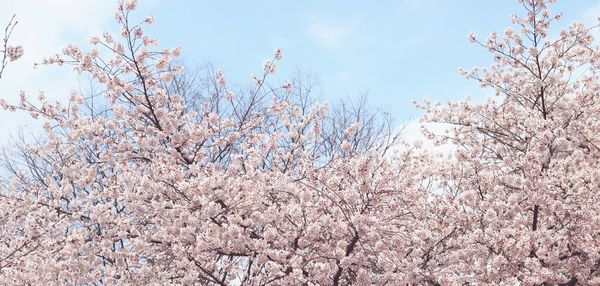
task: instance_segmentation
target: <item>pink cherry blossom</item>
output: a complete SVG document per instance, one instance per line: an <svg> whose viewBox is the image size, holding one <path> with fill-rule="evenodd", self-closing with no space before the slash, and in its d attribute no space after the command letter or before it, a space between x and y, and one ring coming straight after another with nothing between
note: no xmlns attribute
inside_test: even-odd
<svg viewBox="0 0 600 286"><path fill-rule="evenodd" d="M10 61L14 61L18 59L23 56L24 52L24 50L22 46L8 46L4 52L6 54Z"/></svg>

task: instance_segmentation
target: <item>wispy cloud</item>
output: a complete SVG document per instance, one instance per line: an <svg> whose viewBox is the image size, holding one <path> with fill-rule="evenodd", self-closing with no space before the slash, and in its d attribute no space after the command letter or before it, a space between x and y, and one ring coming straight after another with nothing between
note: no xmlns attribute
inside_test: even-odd
<svg viewBox="0 0 600 286"><path fill-rule="evenodd" d="M412 10L420 10L425 8L432 4L432 1L430 0L402 0L402 3L404 7L409 9Z"/></svg>
<svg viewBox="0 0 600 286"><path fill-rule="evenodd" d="M348 41L352 34L352 29L347 25L339 24L335 24L320 22L315 22L309 27L308 32L309 37L317 44L329 48L333 49L338 48L342 46Z"/></svg>
<svg viewBox="0 0 600 286"><path fill-rule="evenodd" d="M596 3L584 11L582 16L581 19L582 22L589 25L596 25L598 22L599 17L600 19L600 3Z"/></svg>

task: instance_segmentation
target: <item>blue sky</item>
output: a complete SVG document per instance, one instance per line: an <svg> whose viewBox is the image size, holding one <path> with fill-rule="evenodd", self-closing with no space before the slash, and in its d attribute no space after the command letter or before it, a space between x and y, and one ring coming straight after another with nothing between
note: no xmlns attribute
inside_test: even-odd
<svg viewBox="0 0 600 286"><path fill-rule="evenodd" d="M344 1L340 0L320 1L315 0L297 1L226 1L140 0L137 15L141 20L147 15L155 16L155 23L147 32L160 40L162 47L182 46L184 63L191 65L209 63L224 70L229 82L251 85L250 74L260 72L263 60L271 57L275 48L283 48L285 55L275 79L283 82L298 70L318 77L322 94L326 100L333 102L342 97L354 97L367 92L371 105L384 107L401 122L418 117L411 101L426 98L441 100L483 96L490 93L480 89L476 83L463 78L457 73L458 67L487 66L491 58L485 49L469 43L466 35L472 31L483 37L493 31L503 31L509 24L511 14L524 12L516 0L416 0ZM71 42L88 46L87 38L113 26L114 1L68 0L0 0L0 23L6 23L12 13L16 13L21 22L15 31L14 41L25 46L25 56L10 66L0 84L0 96L10 101L18 99L18 90L23 89L34 95L40 90L45 90L51 98L64 99L78 84L77 76L67 68L45 67L33 71L32 64ZM563 26L575 20L591 23L600 15L600 2L591 0L559 0L552 10L564 11ZM30 123L26 116L0 113L0 142L10 132Z"/></svg>
<svg viewBox="0 0 600 286"><path fill-rule="evenodd" d="M221 68L237 82L247 81L251 72L258 72L263 59L269 57L274 49L280 47L286 52L278 76L283 79L297 69L318 75L324 96L330 100L346 96L356 96L363 92L368 92L371 104L384 106L401 121L416 113L411 102L426 97L434 99L461 99L468 95L475 97L482 93L477 84L461 77L457 72L458 67L469 67L488 64L490 57L486 50L467 42L467 34L471 31L483 36L494 30L503 31L508 24L513 13L522 11L517 1L497 0L439 0L339 1L261 1L164 1L151 8L156 16L155 32L166 46L180 44L184 49L185 60L190 63L209 61ZM590 11L600 11L598 1L565 0L555 6L565 13L564 24L576 19L589 18Z"/></svg>

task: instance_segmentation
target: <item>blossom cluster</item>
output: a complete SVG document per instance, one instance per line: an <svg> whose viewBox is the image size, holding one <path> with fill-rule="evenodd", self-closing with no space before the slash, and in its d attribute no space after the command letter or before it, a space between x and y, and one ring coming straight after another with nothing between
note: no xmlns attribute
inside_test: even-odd
<svg viewBox="0 0 600 286"><path fill-rule="evenodd" d="M22 46L8 46L4 52L6 54L10 61L14 61L18 59L23 56L24 52L24 50Z"/></svg>

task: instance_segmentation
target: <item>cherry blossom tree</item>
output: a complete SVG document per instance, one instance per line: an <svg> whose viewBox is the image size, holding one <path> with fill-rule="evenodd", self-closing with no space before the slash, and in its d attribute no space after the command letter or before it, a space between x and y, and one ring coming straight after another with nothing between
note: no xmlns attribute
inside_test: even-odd
<svg viewBox="0 0 600 286"><path fill-rule="evenodd" d="M587 27L580 23L573 23L556 32L550 28L561 19L561 14L551 14L548 6L555 1L539 0L520 0L526 15L513 17L513 25L500 34L494 32L484 42L472 34L469 40L486 48L495 57L491 67L461 71L465 76L476 80L484 87L493 89L497 96L484 103L453 102L446 105L426 103L421 106L428 112L423 120L450 124L451 128L447 134L428 134L440 143L449 141L456 144L455 160L440 163L435 174L438 190L456 202L456 213L449 217L457 230L449 241L451 248L446 257L439 257L441 270L461 273L463 277L446 284L468 283L510 285L600 285L600 213L598 176L600 151L598 115L600 106L600 47L593 35L598 33L597 26Z"/></svg>
<svg viewBox="0 0 600 286"><path fill-rule="evenodd" d="M136 1L119 2L115 17L121 28L120 36L106 32L89 40L94 46L89 52L70 44L61 53L44 60L43 64L71 65L77 72L90 75L104 91L87 99L73 91L67 103L48 101L42 92L34 103L24 91L18 104L0 101L4 109L25 111L44 122L45 138L19 147L24 164L8 164L13 174L0 194L0 282L7 285L68 284L88 285L163 284L207 285L328 284L335 285L432 281L432 272L423 271L436 253L446 251L437 236L447 236L440 214L444 204L434 204L433 211L422 211L437 198L429 196L429 178L421 175L431 159L412 148L396 153L392 159L383 158L384 150L376 151L374 140L365 141L360 124L371 121L338 122L344 129L323 153L326 106L321 104L299 105L284 95L294 91L293 81L271 86L267 78L275 71L284 53L276 49L272 59L265 61L262 73L251 78L256 84L249 97L237 101L222 71L215 70L213 76L217 93L207 100L187 101L173 86L182 68L171 61L181 53L180 48L153 50L158 42L144 34L144 27L154 21L150 17L136 23L129 14L136 8ZM95 102L102 104L104 108L91 107ZM272 96L270 103L261 98Z"/></svg>

